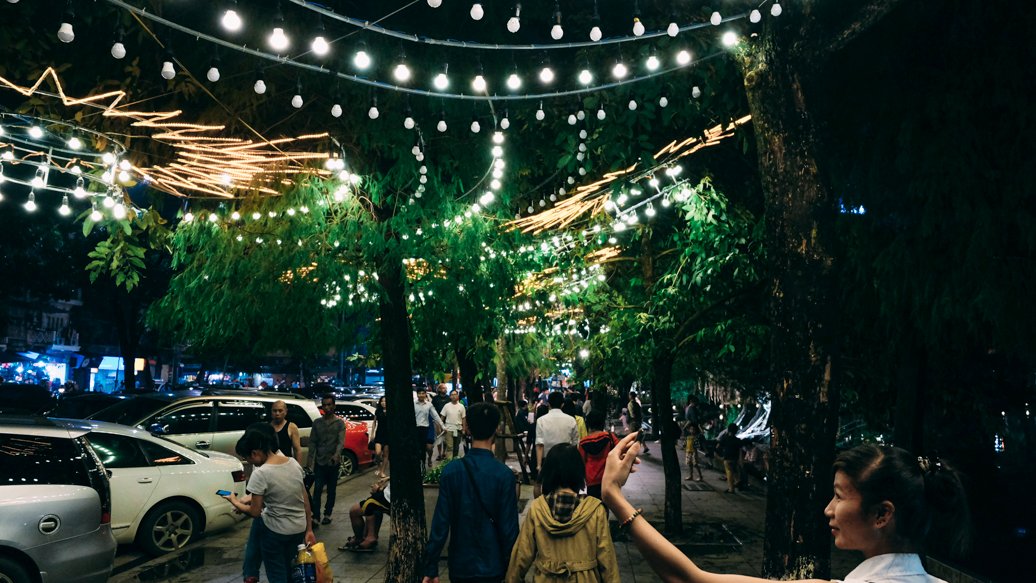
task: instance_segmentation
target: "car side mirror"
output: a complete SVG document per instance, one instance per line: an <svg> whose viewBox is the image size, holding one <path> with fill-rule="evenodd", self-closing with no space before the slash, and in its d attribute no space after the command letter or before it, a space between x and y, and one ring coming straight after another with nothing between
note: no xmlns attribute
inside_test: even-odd
<svg viewBox="0 0 1036 583"><path fill-rule="evenodd" d="M152 423L148 428L149 432L154 435L163 435L167 434L166 427L158 423Z"/></svg>
<svg viewBox="0 0 1036 583"><path fill-rule="evenodd" d="M113 477L113 473L112 470L108 469L105 470L107 476L109 479Z"/></svg>

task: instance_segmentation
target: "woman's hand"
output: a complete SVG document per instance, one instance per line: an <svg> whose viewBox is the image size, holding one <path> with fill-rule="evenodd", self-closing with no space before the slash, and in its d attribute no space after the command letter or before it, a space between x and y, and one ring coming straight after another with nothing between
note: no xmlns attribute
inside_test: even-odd
<svg viewBox="0 0 1036 583"><path fill-rule="evenodd" d="M311 526L306 530L304 541L308 547L316 544L317 540Z"/></svg>
<svg viewBox="0 0 1036 583"><path fill-rule="evenodd" d="M634 432L621 439L611 451L608 456L602 482L602 496L606 503L622 498L621 488L625 485L629 475L637 470L633 467L641 462L637 457L640 450L640 444L636 441L638 432Z"/></svg>

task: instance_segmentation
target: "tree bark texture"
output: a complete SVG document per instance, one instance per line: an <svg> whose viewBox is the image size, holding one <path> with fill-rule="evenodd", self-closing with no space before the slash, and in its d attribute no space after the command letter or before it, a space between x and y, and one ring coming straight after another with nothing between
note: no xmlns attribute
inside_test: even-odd
<svg viewBox="0 0 1036 583"><path fill-rule="evenodd" d="M458 343L455 347L455 353L460 374L461 385L468 399L469 404L481 403L484 399L484 392L481 387L477 387L475 380L478 372L478 366L473 356L474 348L470 346L466 346Z"/></svg>
<svg viewBox="0 0 1036 583"><path fill-rule="evenodd" d="M424 453L424 441L418 441L411 385L411 344L408 315L405 300L405 283L402 259L397 253L390 252L379 257L377 269L383 292L379 305L381 320L380 330L385 378L386 398L389 412L390 444L390 458L393 476L391 514L395 533L390 544L386 575L386 583L414 583L420 580L420 565L426 540L425 510L420 461Z"/></svg>
<svg viewBox="0 0 1036 583"><path fill-rule="evenodd" d="M139 345L139 309L137 303L127 294L116 288L115 296L120 300L113 308L113 313L116 331L120 347L120 352L123 362L123 379L125 391L135 391L136 376L135 363ZM112 391L116 391L119 389L117 381Z"/></svg>
<svg viewBox="0 0 1036 583"><path fill-rule="evenodd" d="M680 463L675 447L679 429L674 422L672 415L671 379L674 359L670 348L657 349L652 359L652 402L655 406L653 422L659 433L665 482L664 511L664 532L671 536L683 534L682 497L681 487L682 485Z"/></svg>
<svg viewBox="0 0 1036 583"><path fill-rule="evenodd" d="M786 15L739 55L756 138L765 201L768 253L773 271L770 306L773 333L771 349L772 440L765 531L763 576L770 578L829 578L830 566L830 536L823 510L830 495L837 414L837 390L832 380L836 341L837 313L832 302L832 231L837 202L822 181L817 162L818 141L807 98L807 86L814 65L796 49L801 23Z"/></svg>

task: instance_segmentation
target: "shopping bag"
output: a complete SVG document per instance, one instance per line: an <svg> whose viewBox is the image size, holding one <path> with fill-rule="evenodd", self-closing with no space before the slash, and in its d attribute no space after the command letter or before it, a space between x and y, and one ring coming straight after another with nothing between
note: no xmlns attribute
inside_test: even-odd
<svg viewBox="0 0 1036 583"><path fill-rule="evenodd" d="M316 565L317 583L333 583L334 579L333 574L325 548L324 543L318 542L309 547L316 560Z"/></svg>

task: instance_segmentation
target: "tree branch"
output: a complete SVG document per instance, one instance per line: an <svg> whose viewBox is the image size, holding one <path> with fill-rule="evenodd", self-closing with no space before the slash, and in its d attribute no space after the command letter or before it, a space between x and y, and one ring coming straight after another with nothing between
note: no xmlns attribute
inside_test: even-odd
<svg viewBox="0 0 1036 583"><path fill-rule="evenodd" d="M690 327L697 322L703 319L712 312L759 291L763 287L764 283L762 280L746 287L737 290L700 309L685 320L677 330L673 337L677 347L682 346L685 341L691 336ZM700 330L699 326L693 330Z"/></svg>
<svg viewBox="0 0 1036 583"><path fill-rule="evenodd" d="M859 7L840 29L835 30L826 35L821 33L817 35L818 40L815 46L814 55L821 60L825 60L847 46L863 33L875 25L900 4L904 0L869 0Z"/></svg>

